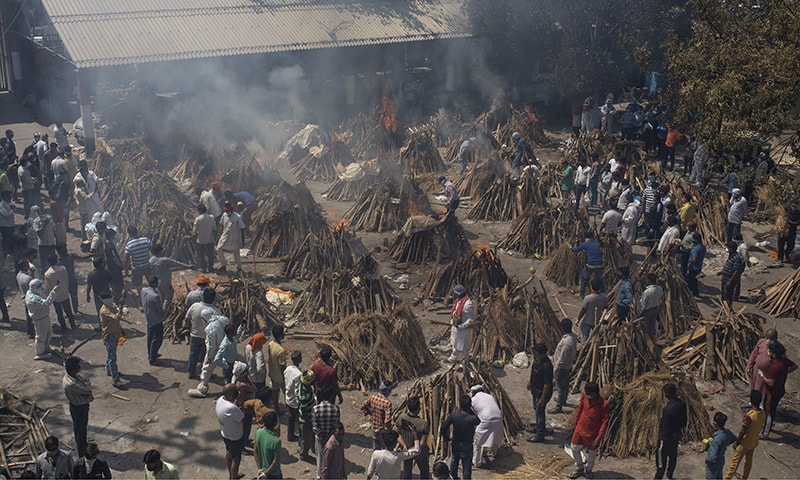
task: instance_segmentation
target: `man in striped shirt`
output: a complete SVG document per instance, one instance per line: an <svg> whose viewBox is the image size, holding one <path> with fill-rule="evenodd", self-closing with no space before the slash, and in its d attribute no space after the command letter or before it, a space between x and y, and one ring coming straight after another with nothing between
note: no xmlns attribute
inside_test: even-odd
<svg viewBox="0 0 800 480"><path fill-rule="evenodd" d="M135 226L129 226L127 231L131 239L127 243L124 248L125 258L124 262L126 269L131 270L131 281L134 287L134 290L138 291L142 284L142 279L149 277L150 271L150 267L149 260L150 256L151 242L147 237L140 236L138 230Z"/></svg>

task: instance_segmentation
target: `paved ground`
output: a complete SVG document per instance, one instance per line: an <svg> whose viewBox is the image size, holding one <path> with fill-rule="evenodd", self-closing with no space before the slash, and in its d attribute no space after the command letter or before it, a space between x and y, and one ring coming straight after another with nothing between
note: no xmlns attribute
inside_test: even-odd
<svg viewBox="0 0 800 480"><path fill-rule="evenodd" d="M208 399L192 399L185 392L197 383L188 380L184 369L189 346L166 344L161 349L165 366L153 367L146 362L143 316L136 308L131 308L124 325L130 340L118 350L120 368L128 385L124 390L116 390L104 372L105 350L91 328L96 324L93 306L81 301L81 328L68 335L55 334L54 346L70 349L87 338L92 338L76 353L86 361L84 374L93 381L96 399L91 406L89 437L99 444L102 458L108 460L116 478L142 478L142 454L149 448L159 448L164 459L177 465L183 478L225 478L224 452L213 407L222 382L216 378ZM74 445L68 411L61 387L63 369L57 360L33 362L33 345L24 332L24 316L19 296L14 286L12 266L5 264L2 274L7 285L6 298L13 320L11 326L0 324L0 350L5 366L0 372L0 385L36 399L43 406L52 410L46 419L47 427L69 447ZM791 375L773 439L763 443L756 452L753 478L800 478L800 461L794 456L800 443L798 383L800 376ZM474 478L529 478L520 470L512 470L526 462L537 465L563 478L571 469L561 448L569 433L564 427L568 415L548 416L548 421L555 429L555 439L543 445L531 445L522 438L502 461L509 473L477 470ZM365 398L362 392L345 392L343 419L348 433L345 440L350 478L362 478L368 462L371 444L367 432L359 427L364 420L357 408ZM596 478L645 478L653 474L652 459L606 459L598 461ZM726 412L729 416L732 430L736 431L747 394L745 385L735 382L726 384L726 392L705 399L708 407ZM530 371L507 366L500 379L525 420L533 418L529 394L523 389ZM776 280L789 273L789 269L765 269L771 261L765 252L754 251L761 264L746 272L743 290ZM298 459L296 446L284 443L283 472L286 477L313 478L313 466ZM677 478L697 478L702 476L703 456L693 452L690 445L682 445ZM492 243L507 230L509 223L474 223L462 221L468 232L485 243ZM776 325L791 357L797 358L798 323L785 319L769 319L769 325ZM580 298L545 281L548 295L557 295L570 317L577 315ZM531 260L500 253L506 271L520 278L527 278ZM319 198L319 185L310 184L318 200L332 217L339 219L349 204ZM313 342L289 339L285 343L289 348L303 350L305 367L313 363ZM38 125L13 125L19 139L32 137L32 132L45 129ZM771 226L745 224L744 237L752 244L753 235L768 230ZM91 268L87 261L76 263L81 284L79 296L85 300L84 274ZM359 235L369 249L380 244L387 235ZM434 314L418 310L426 335L438 328L428 322ZM253 459L243 460L242 472L250 479L256 471ZM715 311L715 300L710 298L700 306L707 315ZM411 271L411 285L424 280L425 270ZM715 290L716 278L709 275L703 281L709 294ZM404 392L404 384L393 392L392 401L399 403ZM78 252L77 237L70 236L70 251ZM198 272L186 271L175 275L186 275L190 282ZM276 265L267 265L265 273L275 273ZM699 381L700 391L707 391L710 385ZM545 262L533 263L543 273ZM303 325L304 329L317 328L324 332L325 327ZM391 266L384 262L386 273L393 273ZM413 287L403 295L416 296ZM569 402L574 406L578 398L572 395Z"/></svg>

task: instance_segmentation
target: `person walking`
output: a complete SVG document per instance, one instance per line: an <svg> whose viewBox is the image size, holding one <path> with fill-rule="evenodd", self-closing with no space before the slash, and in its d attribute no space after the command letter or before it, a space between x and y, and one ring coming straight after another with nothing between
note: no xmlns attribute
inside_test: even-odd
<svg viewBox="0 0 800 480"><path fill-rule="evenodd" d="M73 467L72 474L72 479L111 479L112 477L108 463L97 458L100 452L98 445L93 443L88 443L86 451L83 457L80 457Z"/></svg>
<svg viewBox="0 0 800 480"><path fill-rule="evenodd" d="M300 424L300 435L299 444L300 448L299 455L302 460L306 461L310 461L309 451L314 448L314 436L312 420L313 416L313 409L315 405L315 389L314 385L315 375L313 371L309 369L302 374L300 378L300 383L297 389L298 411L298 420Z"/></svg>
<svg viewBox="0 0 800 480"><path fill-rule="evenodd" d="M216 366L215 359L222 342L225 337L225 328L230 322L228 317L215 313L209 309L203 309L201 314L207 322L205 330L205 342L206 352L201 372L200 381L196 388L187 390L189 395L196 398L206 398L208 391L208 387L213 371Z"/></svg>
<svg viewBox="0 0 800 480"><path fill-rule="evenodd" d="M217 399L215 411L220 425L220 431L225 447L226 454L225 458L227 469L229 473L229 479L233 479L237 480L241 478L239 471L242 453L244 448L243 433L243 426L244 412L234 402L238 393L235 385L228 383L223 387L222 396Z"/></svg>
<svg viewBox="0 0 800 480"><path fill-rule="evenodd" d="M205 358L206 354L206 347L205 342L206 338L205 331L211 314L203 315L203 311L206 310L213 314L220 314L214 303L217 295L215 290L211 288L207 288L201 292L203 296L199 303L193 303L188 309L184 319L186 328L190 330L189 345L189 353L187 371L189 379L197 379L197 364Z"/></svg>
<svg viewBox="0 0 800 480"><path fill-rule="evenodd" d="M600 394L599 386L593 382L587 382L584 386L584 391L575 415L575 427L571 439L571 451L576 464L576 470L568 477L572 479L582 477L591 478L596 455L600 442L604 436L608 425L610 408L607 402ZM584 466L583 453L585 448L587 459Z"/></svg>
<svg viewBox="0 0 800 480"><path fill-rule="evenodd" d="M480 423L476 428L473 444L473 466L480 468L483 463L484 449L489 448L493 459L495 458L500 446L503 444L503 428L502 413L496 400L493 396L486 392L484 385L473 385L470 389L470 393L472 397L471 404L472 410L479 419Z"/></svg>
<svg viewBox="0 0 800 480"><path fill-rule="evenodd" d="M566 404L569 391L569 384L570 376L576 356L577 344L577 337L573 332L572 320L564 317L561 321L561 326L563 335L556 347L553 356L553 364L555 381L558 391L555 408L547 413L555 414L559 414L563 413L563 408Z"/></svg>
<svg viewBox="0 0 800 480"><path fill-rule="evenodd" d="M114 301L118 303L122 297L124 286L124 276L123 274L124 266L116 247L116 230L109 228L105 232L103 244L106 268L111 275L111 284Z"/></svg>
<svg viewBox="0 0 800 480"><path fill-rule="evenodd" d="M72 329L76 328L76 324L70 304L70 298L68 289L69 281L68 273L65 267L59 264L58 256L53 254L48 257L49 268L44 273L44 291L51 291L55 289L56 293L53 299L53 304L62 333L70 329L66 326L65 313ZM59 284L60 288L56 289Z"/></svg>
<svg viewBox="0 0 800 480"><path fill-rule="evenodd" d="M678 397L676 384L666 383L661 389L668 402L663 409L659 425L659 439L656 454L656 467L655 480L663 479L665 472L668 479L673 479L675 469L677 464L678 444L682 436L682 432L687 423L687 408L685 402Z"/></svg>
<svg viewBox="0 0 800 480"><path fill-rule="evenodd" d="M602 279L603 261L602 254L599 243L594 238L594 233L588 230L585 234L584 242L575 247L571 247L570 251L574 253L586 252L586 264L581 272L580 283L580 296L584 297L588 287L592 278L600 278L600 286L599 291L603 291L602 284Z"/></svg>
<svg viewBox="0 0 800 480"><path fill-rule="evenodd" d="M533 348L533 363L527 389L531 392L536 424L535 427L534 435L527 440L530 442L543 442L546 434L546 413L545 408L552 396L553 372L553 366L547 355L547 349L546 345L542 343L538 343Z"/></svg>
<svg viewBox="0 0 800 480"><path fill-rule="evenodd" d="M57 284L45 298L43 288L43 282L37 278L30 281L29 288L25 296L24 304L27 312L30 317L34 327L35 333L35 338L34 343L36 355L33 360L43 360L49 358L52 354L50 348L50 343L52 336L52 327L49 315L50 308L57 291L61 287Z"/></svg>
<svg viewBox="0 0 800 480"><path fill-rule="evenodd" d="M744 216L748 209L748 203L746 198L742 196L740 188L734 188L729 202L730 206L727 218L726 233L726 242L732 242L735 234L741 232L741 226Z"/></svg>
<svg viewBox="0 0 800 480"><path fill-rule="evenodd" d="M702 241L702 235L698 232L694 232L692 235L692 241L693 245L688 257L686 272L686 279L690 290L695 297L700 297L699 285L697 277L701 273L706 252L706 248Z"/></svg>
<svg viewBox="0 0 800 480"><path fill-rule="evenodd" d="M179 480L179 473L175 467L171 464L161 460L160 452L156 450L151 449L144 454L143 461L145 465L145 480Z"/></svg>
<svg viewBox="0 0 800 480"><path fill-rule="evenodd" d="M650 338L654 345L657 344L658 336L659 316L664 294L663 288L657 284L657 276L651 272L646 275L646 286L640 297L638 309L638 314L643 317L641 325L646 335Z"/></svg>
<svg viewBox="0 0 800 480"><path fill-rule="evenodd" d="M590 294L585 296L582 303L581 309L578 315L582 341L587 342L591 332L599 322L608 303L607 296L600 291L602 288L602 280L594 277L591 281L591 289Z"/></svg>
<svg viewBox="0 0 800 480"><path fill-rule="evenodd" d="M40 454L36 457L35 470L35 478L40 479L51 479L72 478L74 467L72 458L69 452L59 448L60 443L58 438L51 435L45 439L44 443L45 451ZM82 477L73 477L76 478L84 478Z"/></svg>
<svg viewBox="0 0 800 480"><path fill-rule="evenodd" d="M62 386L69 404L70 415L72 419L74 436L75 438L78 456L84 456L88 444L87 437L89 411L90 403L94 400L92 387L90 381L80 376L81 364L80 358L73 356L66 358L65 363L66 372L62 381Z"/></svg>
<svg viewBox="0 0 800 480"><path fill-rule="evenodd" d="M150 266L149 261L152 244L150 240L146 237L140 236L138 229L134 226L128 226L127 232L130 239L126 244L124 248L124 262L126 269L130 270L131 282L135 290L138 291L142 284L142 279L147 279L150 275Z"/></svg>
<svg viewBox="0 0 800 480"><path fill-rule="evenodd" d="M369 397L361 406L361 411L364 415L369 417L373 436L372 441L373 451L386 448L383 442L384 432L391 430L391 422L393 406L388 396L391 392L391 386L385 382L381 382L377 392Z"/></svg>
<svg viewBox="0 0 800 480"><path fill-rule="evenodd" d="M725 427L728 418L723 412L717 412L713 418L713 422L716 429L713 435L713 439L709 444L705 462L705 480L722 480L725 461L725 452L728 446L736 442L737 436Z"/></svg>
<svg viewBox="0 0 800 480"><path fill-rule="evenodd" d="M120 307L116 305L111 296L107 293L100 297L103 303L100 312L100 325L102 330L103 342L106 349L106 374L112 378L113 386L119 388L123 386L117 362L117 350L120 340L123 336L123 331L120 323L122 315L122 311Z"/></svg>
<svg viewBox="0 0 800 480"><path fill-rule="evenodd" d="M219 272L226 272L228 263L225 257L226 252L233 254L238 274L242 273L242 265L241 261L240 250L245 243L245 236L246 228L244 222L239 214L234 209L233 205L229 202L225 202L223 209L224 212L220 218L220 224L221 234L216 246L216 252L220 265Z"/></svg>
<svg viewBox="0 0 800 480"><path fill-rule="evenodd" d="M148 286L141 289L141 295L142 305L147 323L147 333L146 338L147 346L148 360L150 365L157 365L159 355L158 351L162 345L163 337L163 327L164 313L162 300L157 289L159 284L159 280L157 276L153 275L148 278Z"/></svg>
<svg viewBox="0 0 800 480"><path fill-rule="evenodd" d="M769 370L772 360L769 354L769 347L778 341L778 333L776 329L771 328L766 330L763 337L758 340L750 355L747 365L747 373L750 378L750 390L757 390L763 393L761 394L766 396L766 391L764 381L764 377Z"/></svg>
<svg viewBox="0 0 800 480"><path fill-rule="evenodd" d="M419 470L419 475L421 479L426 479L430 478L430 468L429 464L430 450L428 445L429 425L427 421L420 417L420 401L418 396L409 396L406 401L406 412L400 414L395 421L394 430L400 434L400 442L402 450L407 450L417 442L419 442L419 454L413 458L409 459L403 461L403 470L400 478L405 480L412 478L412 472L415 462Z"/></svg>
<svg viewBox="0 0 800 480"><path fill-rule="evenodd" d="M30 286L30 284L33 279L33 274L30 263L25 258L17 263L17 267L18 271L16 275L16 281L23 305L25 302L25 298ZM25 313L28 337L32 340L35 336L35 331L33 323L27 308L25 308Z"/></svg>
<svg viewBox="0 0 800 480"><path fill-rule="evenodd" d="M315 446L317 470L317 477L320 477L322 465L322 457L323 447L333 433L334 428L340 421L340 410L338 406L333 404L333 400L335 393L334 389L330 386L326 386L320 393L320 401L312 410L312 427L315 437Z"/></svg>
<svg viewBox="0 0 800 480"><path fill-rule="evenodd" d="M287 441L296 443L299 439L298 424L299 412L298 389L301 381L302 371L300 368L302 361L302 353L298 350L293 350L290 356L292 364L287 366L283 371L285 390L285 399L289 412L289 416L287 424Z"/></svg>
<svg viewBox="0 0 800 480"><path fill-rule="evenodd" d="M280 437L276 430L278 423L278 417L276 412L269 412L263 416L262 421L263 426L256 430L254 441L254 457L258 472L258 478L275 479L282 479L281 465L280 461L281 451L281 442Z"/></svg>
<svg viewBox="0 0 800 480"><path fill-rule="evenodd" d="M452 478L458 478L458 467L460 462L462 467L462 479L471 480L473 447L472 442L477 427L481 420L471 412L471 398L467 395L461 395L459 403L459 410L450 414L441 426L439 434L446 442L451 443L450 450L451 454L450 471Z"/></svg>
<svg viewBox="0 0 800 480"><path fill-rule="evenodd" d="M731 480L735 475L742 460L744 460L743 469L740 478L744 480L748 479L752 465L753 454L759 443L760 432L761 432L766 423L766 413L759 407L763 399L761 392L754 390L750 392L750 408L743 418L742 427L738 435L736 440L733 444L734 452L730 465L724 479Z"/></svg>
<svg viewBox="0 0 800 480"><path fill-rule="evenodd" d="M453 292L454 297L451 312L451 342L452 352L447 361L451 363L468 362L469 350L471 342L471 330L475 323L475 312L473 303L471 299L467 294L465 286L459 284L454 287Z"/></svg>
<svg viewBox="0 0 800 480"><path fill-rule="evenodd" d="M734 294L739 288L741 280L741 276L744 270L744 261L737 251L737 243L730 241L726 245L728 252L728 257L720 273L721 277L721 293L722 301L728 304L728 308L732 308L735 299Z"/></svg>
<svg viewBox="0 0 800 480"><path fill-rule="evenodd" d="M760 369L758 373L762 378L765 385L766 395L764 402L766 409L766 422L761 434L761 439L768 439L773 425L774 418L777 413L777 408L780 401L785 394L785 386L788 374L794 372L798 367L793 361L786 357L786 347L781 343L776 341L769 348L769 353L771 360L769 368L765 375Z"/></svg>
<svg viewBox="0 0 800 480"><path fill-rule="evenodd" d="M198 246L198 252L199 258L198 265L201 272L212 272L214 263L214 241L217 225L213 215L209 214L204 204L201 203L197 205L198 216L194 219L193 230Z"/></svg>

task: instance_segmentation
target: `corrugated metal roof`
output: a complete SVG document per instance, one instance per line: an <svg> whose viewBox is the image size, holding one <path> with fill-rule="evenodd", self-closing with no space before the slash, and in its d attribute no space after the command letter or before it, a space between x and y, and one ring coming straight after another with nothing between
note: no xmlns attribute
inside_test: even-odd
<svg viewBox="0 0 800 480"><path fill-rule="evenodd" d="M84 68L128 64L350 46L383 44L470 36L467 19L462 11L463 0L362 0L358 1L270 0L41 0L71 59L77 67Z"/></svg>

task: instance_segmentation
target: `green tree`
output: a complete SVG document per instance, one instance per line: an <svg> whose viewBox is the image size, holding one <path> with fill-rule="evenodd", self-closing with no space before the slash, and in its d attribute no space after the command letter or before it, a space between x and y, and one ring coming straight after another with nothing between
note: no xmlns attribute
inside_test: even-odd
<svg viewBox="0 0 800 480"><path fill-rule="evenodd" d="M686 40L672 39L669 43L669 101L675 121L689 123L694 133L706 139L711 152L736 149L741 139L753 132L765 138L770 138L788 128L796 128L798 117L797 105L800 70L800 6L797 1L753 1L689 0L692 8L692 36Z"/></svg>

